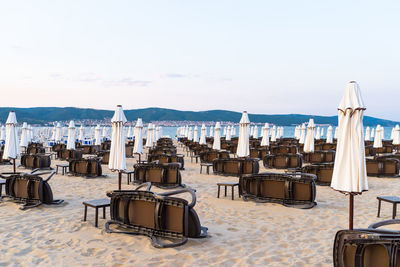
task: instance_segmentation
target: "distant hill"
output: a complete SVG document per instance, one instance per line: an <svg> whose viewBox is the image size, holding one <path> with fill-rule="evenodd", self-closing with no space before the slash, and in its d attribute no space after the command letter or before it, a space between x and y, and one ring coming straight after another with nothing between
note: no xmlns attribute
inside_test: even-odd
<svg viewBox="0 0 400 267"><path fill-rule="evenodd" d="M25 121L31 124L44 124L48 122L58 121L79 120L89 119L90 120L99 120L108 119L112 117L114 111L110 110L85 109L81 108L65 107L66 108L50 107L22 108L4 107L0 109L0 122L4 124L11 109L16 112L18 121L23 122ZM134 121L140 116L144 122L173 120L174 121L224 121L239 122L241 117L241 113L237 112L222 110L214 110L194 112L195 111L182 111L170 109L156 108L146 108L144 109L125 110L125 114L128 120ZM313 118L317 124L326 124L337 125L337 116L323 116L296 114L268 115L260 114L249 114L250 121L263 123L268 122L278 125L287 126L300 124L309 120L309 118ZM364 125L369 126L375 126L379 124L383 126L394 126L397 122L366 116L364 118Z"/></svg>

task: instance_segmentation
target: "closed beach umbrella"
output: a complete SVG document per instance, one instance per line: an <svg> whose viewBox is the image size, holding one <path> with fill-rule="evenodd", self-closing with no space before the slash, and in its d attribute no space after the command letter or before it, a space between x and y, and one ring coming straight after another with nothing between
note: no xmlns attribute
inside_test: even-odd
<svg viewBox="0 0 400 267"><path fill-rule="evenodd" d="M135 126L135 141L133 151L133 153L135 153L139 154L139 162L141 161L140 159L140 155L143 154L143 130L143 123L141 118L138 118L138 119Z"/></svg>
<svg viewBox="0 0 400 267"><path fill-rule="evenodd" d="M101 129L100 125L97 125L95 128L94 138L95 140L95 145L101 145Z"/></svg>
<svg viewBox="0 0 400 267"><path fill-rule="evenodd" d="M26 122L24 122L22 128L20 144L20 148L21 147L27 148L28 147L29 139L29 130L28 126Z"/></svg>
<svg viewBox="0 0 400 267"><path fill-rule="evenodd" d="M330 144L333 143L333 130L332 126L329 126L327 130L327 138L326 142Z"/></svg>
<svg viewBox="0 0 400 267"><path fill-rule="evenodd" d="M127 134L127 138L132 138L133 136L133 131L131 126L129 126Z"/></svg>
<svg viewBox="0 0 400 267"><path fill-rule="evenodd" d="M196 125L194 128L194 130L193 141L197 143L198 143L199 139L198 141L199 138L198 137L198 129Z"/></svg>
<svg viewBox="0 0 400 267"><path fill-rule="evenodd" d="M295 139L299 140L300 138L300 130L299 126L296 126L294 131L294 135Z"/></svg>
<svg viewBox="0 0 400 267"><path fill-rule="evenodd" d="M274 125L271 131L271 142L276 142L276 126Z"/></svg>
<svg viewBox="0 0 400 267"><path fill-rule="evenodd" d="M55 134L55 142L61 142L62 133L61 131L61 127L60 123L57 123Z"/></svg>
<svg viewBox="0 0 400 267"><path fill-rule="evenodd" d="M395 145L400 145L400 129L399 125L396 125L394 129L393 136L393 140L392 144Z"/></svg>
<svg viewBox="0 0 400 267"><path fill-rule="evenodd" d="M193 134L192 127L190 127L188 133L188 140L191 140L192 142L193 138Z"/></svg>
<svg viewBox="0 0 400 267"><path fill-rule="evenodd" d="M304 152L309 153L313 153L314 151L314 133L315 127L314 120L312 119L310 119L308 124L307 127L307 132L304 145Z"/></svg>
<svg viewBox="0 0 400 267"><path fill-rule="evenodd" d="M365 141L370 141L370 127L366 127L365 136Z"/></svg>
<svg viewBox="0 0 400 267"><path fill-rule="evenodd" d="M75 149L75 143L76 139L75 134L75 126L74 121L71 120L69 124L68 131L67 148L68 149Z"/></svg>
<svg viewBox="0 0 400 267"><path fill-rule="evenodd" d="M304 123L303 123L300 129L300 137L299 142L300 144L304 144L305 143L306 131L306 127Z"/></svg>
<svg viewBox="0 0 400 267"><path fill-rule="evenodd" d="M259 145L264 146L269 146L269 124L267 123L265 123L264 127L262 129L262 137L261 144Z"/></svg>
<svg viewBox="0 0 400 267"><path fill-rule="evenodd" d="M215 126L214 133L213 147L211 147L215 150L221 150L221 148L220 133L221 129L220 122L217 122Z"/></svg>
<svg viewBox="0 0 400 267"><path fill-rule="evenodd" d="M249 148L249 127L250 123L247 112L245 111L244 111L241 118L239 125L239 137L238 141L237 152L236 153L238 157L245 157L249 156L250 151Z"/></svg>
<svg viewBox="0 0 400 267"><path fill-rule="evenodd" d="M255 125L253 131L253 138L257 139L258 137L258 127L259 126Z"/></svg>
<svg viewBox="0 0 400 267"><path fill-rule="evenodd" d="M350 82L347 87L344 95L338 108L338 139L333 173L332 178L331 187L339 192L350 195L349 212L349 229L353 230L353 205L354 201L353 196L368 190L368 186L366 166L363 127L363 115L365 108L358 84L354 82Z"/></svg>
<svg viewBox="0 0 400 267"><path fill-rule="evenodd" d="M104 140L105 140L107 136L107 130L105 126L104 126L102 130L102 137L101 135L103 141Z"/></svg>
<svg viewBox="0 0 400 267"><path fill-rule="evenodd" d="M231 126L231 132L230 133L231 137L235 135L235 130L234 126Z"/></svg>
<svg viewBox="0 0 400 267"><path fill-rule="evenodd" d="M214 135L214 129L212 125L210 128L209 137L213 137Z"/></svg>
<svg viewBox="0 0 400 267"><path fill-rule="evenodd" d="M334 139L338 139L338 133L339 135L338 131L338 127L336 127L335 130L334 135Z"/></svg>
<svg viewBox="0 0 400 267"><path fill-rule="evenodd" d="M394 136L394 133L395 129L393 126L391 133L390 140L393 140Z"/></svg>
<svg viewBox="0 0 400 267"><path fill-rule="evenodd" d="M373 127L371 130L371 138L374 138L375 133L375 129Z"/></svg>
<svg viewBox="0 0 400 267"><path fill-rule="evenodd" d="M153 147L153 124L149 123L147 129L146 143L146 147L150 148Z"/></svg>
<svg viewBox="0 0 400 267"><path fill-rule="evenodd" d="M226 134L226 138L224 138L228 141L232 140L231 139L231 130L230 126L228 126Z"/></svg>
<svg viewBox="0 0 400 267"><path fill-rule="evenodd" d="M318 140L322 139L321 138L320 131L320 127L317 127L315 135L315 139Z"/></svg>
<svg viewBox="0 0 400 267"><path fill-rule="evenodd" d="M202 145L206 145L206 128L205 124L202 124L201 131L200 139L199 144Z"/></svg>
<svg viewBox="0 0 400 267"><path fill-rule="evenodd" d="M6 135L4 148L3 155L3 159L7 160L12 159L13 161L13 168L15 174L16 170L15 160L19 155L20 153L18 141L17 128L16 130L17 122L16 115L14 111L10 111L8 118L6 122Z"/></svg>
<svg viewBox="0 0 400 267"><path fill-rule="evenodd" d="M83 125L81 125L79 129L79 138L77 138L81 141L83 141L85 138L85 129Z"/></svg>
<svg viewBox="0 0 400 267"><path fill-rule="evenodd" d="M126 159L125 144L125 140L124 125L127 121L125 116L121 105L118 105L116 109L113 117L111 120L112 125L111 144L109 159L109 163L108 166L111 171L118 171L118 187L121 191L121 171L126 170Z"/></svg>
<svg viewBox="0 0 400 267"><path fill-rule="evenodd" d="M323 138L324 134L324 128L321 128L321 138Z"/></svg>
<svg viewBox="0 0 400 267"><path fill-rule="evenodd" d="M3 126L1 126L0 133L0 140L4 141L6 137L5 134L5 127Z"/></svg>
<svg viewBox="0 0 400 267"><path fill-rule="evenodd" d="M382 140L382 136L381 131L382 133L382 128L379 124L376 128L376 131L374 139L373 147L376 148L381 148L383 147Z"/></svg>

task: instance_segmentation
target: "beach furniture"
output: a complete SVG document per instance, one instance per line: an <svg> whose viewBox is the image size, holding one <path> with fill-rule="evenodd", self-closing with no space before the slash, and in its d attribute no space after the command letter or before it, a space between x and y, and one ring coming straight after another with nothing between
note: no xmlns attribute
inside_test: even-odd
<svg viewBox="0 0 400 267"><path fill-rule="evenodd" d="M200 162L203 163L212 163L214 159L220 159L229 158L230 156L228 151L222 151L212 150L208 150L210 151L205 151L200 153Z"/></svg>
<svg viewBox="0 0 400 267"><path fill-rule="evenodd" d="M297 146L292 145L286 146L288 145L280 145L276 146L271 146L270 149L270 153L273 154L279 154L283 155L292 154L296 154L297 152Z"/></svg>
<svg viewBox="0 0 400 267"><path fill-rule="evenodd" d="M331 183L332 176L333 172L334 164L333 162L331 163L324 163L307 165L302 167L301 172L304 173L308 173L316 175L317 178L315 182L318 185L324 185L329 186Z"/></svg>
<svg viewBox="0 0 400 267"><path fill-rule="evenodd" d="M72 159L69 160L69 173L75 176L91 177L95 177L102 176L101 158L93 157L92 158Z"/></svg>
<svg viewBox="0 0 400 267"><path fill-rule="evenodd" d="M186 187L182 183L182 179L180 171L180 163L172 163L160 164L150 163L148 164L138 164L134 165L134 182L141 184L146 182L150 182L157 187L166 189L180 187Z"/></svg>
<svg viewBox="0 0 400 267"><path fill-rule="evenodd" d="M274 155L268 155L263 158L263 164L265 168L287 169L300 169L302 166L302 156L298 154L278 154Z"/></svg>
<svg viewBox="0 0 400 267"><path fill-rule="evenodd" d="M54 144L52 147L52 151L55 152L57 152L63 149L66 149L66 144L58 143L59 144Z"/></svg>
<svg viewBox="0 0 400 267"><path fill-rule="evenodd" d="M69 168L69 164L56 164L56 174L58 174L58 169L61 168L62 170L62 175L66 174L68 173L67 169Z"/></svg>
<svg viewBox="0 0 400 267"><path fill-rule="evenodd" d="M259 172L259 159L255 158L245 157L240 158L220 159L213 160L213 170L214 174L228 176L240 176L244 174L255 174Z"/></svg>
<svg viewBox="0 0 400 267"><path fill-rule="evenodd" d="M72 150L68 149L62 149L58 151L57 152L57 158L61 160L74 160L81 159L83 154L82 151L83 150L77 149Z"/></svg>
<svg viewBox="0 0 400 267"><path fill-rule="evenodd" d="M316 151L312 153L307 153L303 152L302 154L304 163L325 163L334 162L335 160L335 152L334 150L331 150L327 151Z"/></svg>
<svg viewBox="0 0 400 267"><path fill-rule="evenodd" d="M108 199L100 199L85 201L82 203L84 206L84 217L83 221L86 221L87 219L87 211L88 207L94 208L95 210L95 227L98 227L98 211L101 207L103 210L103 219L107 218L106 217L106 208L109 207L110 207L110 199L106 198Z"/></svg>
<svg viewBox="0 0 400 267"><path fill-rule="evenodd" d="M378 203L378 208L377 217L380 217L381 203L382 201L387 202L392 204L393 208L392 211L393 209L392 215L392 219L396 219L395 218L397 214L397 204L399 204L400 202L400 197L394 196L379 196L377 197Z"/></svg>
<svg viewBox="0 0 400 267"><path fill-rule="evenodd" d="M394 158L384 157L377 157L373 159L368 159L366 160L366 164L367 172L368 176L387 177L398 177L399 175L400 164L400 160Z"/></svg>
<svg viewBox="0 0 400 267"><path fill-rule="evenodd" d="M240 196L239 183L233 182L219 182L221 183L217 183L218 189L217 198L221 197L220 196L220 187L223 186L224 188L224 195L226 198L227 194L227 187L230 187L231 189L231 199L234 200L234 189L236 185L238 188L238 193L240 198Z"/></svg>
<svg viewBox="0 0 400 267"><path fill-rule="evenodd" d="M62 203L64 200L54 200L52 191L50 186L48 182L56 172L52 171L40 172L38 168L29 173L4 173L0 174L0 178L1 177L6 180L5 190L7 194L3 196L3 200L6 196L7 197L14 201L19 203L23 203L22 210L30 208L36 207L42 204L53 204L57 205ZM48 176L45 180L41 176L45 175L48 174Z"/></svg>
<svg viewBox="0 0 400 267"><path fill-rule="evenodd" d="M316 184L315 186L316 176L312 174L298 173L259 173L261 174L244 175L240 177L240 189L243 200L247 201L250 200L257 202L266 203L268 202L281 204L285 206L307 209L313 207L317 204L315 200L316 194Z"/></svg>
<svg viewBox="0 0 400 267"><path fill-rule="evenodd" d="M108 150L106 151L101 151L97 152L97 155L100 159L101 157L101 164L108 164L109 162L110 151Z"/></svg>
<svg viewBox="0 0 400 267"><path fill-rule="evenodd" d="M148 162L157 161L159 161L160 164L165 163L179 163L180 165L180 169L183 170L184 168L184 155L180 154L161 154L157 155L148 155Z"/></svg>
<svg viewBox="0 0 400 267"><path fill-rule="evenodd" d="M175 247L183 245L187 242L188 238L206 238L208 228L201 226L200 221L194 207L196 203L196 197L195 193L192 189L186 188L163 193L151 192L151 183L146 183L133 190L112 191L107 193L111 200L110 212L111 218L106 224L106 231L110 233L120 233L136 235L143 235L149 237L153 246L157 248L164 248ZM177 196L177 195L187 193L191 195L191 202ZM143 190L144 186L148 187Z"/></svg>
<svg viewBox="0 0 400 267"><path fill-rule="evenodd" d="M20 161L22 166L26 168L35 169L39 168L37 169L51 168L51 160L50 155L40 154L36 154L32 155L28 154L23 154L25 155L21 155L21 159Z"/></svg>

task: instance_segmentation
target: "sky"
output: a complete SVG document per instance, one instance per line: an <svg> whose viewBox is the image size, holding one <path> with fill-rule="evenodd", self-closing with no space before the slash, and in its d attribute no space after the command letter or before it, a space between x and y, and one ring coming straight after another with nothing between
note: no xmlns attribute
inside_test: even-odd
<svg viewBox="0 0 400 267"><path fill-rule="evenodd" d="M400 121L399 103L400 97L400 1L323 1L319 0L243 1L205 0L121 1L81 0L59 1L50 0L20 1L0 1L0 106L32 107L39 106L65 106L112 109L119 103L126 109L158 107L197 111L219 109L267 114L295 113L334 116L347 83L353 79L359 83L367 109L365 115Z"/></svg>

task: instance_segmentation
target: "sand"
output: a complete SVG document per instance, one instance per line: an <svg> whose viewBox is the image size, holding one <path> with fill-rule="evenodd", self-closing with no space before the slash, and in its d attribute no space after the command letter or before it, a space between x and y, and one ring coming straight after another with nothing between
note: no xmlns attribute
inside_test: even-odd
<svg viewBox="0 0 400 267"><path fill-rule="evenodd" d="M185 169L182 173L183 183L197 190L197 203L195 207L203 226L209 227L209 237L205 239L191 239L182 247L166 249L157 249L152 247L147 237L105 233L104 226L106 220L99 216L99 228L94 228L94 209L88 209L88 221L83 222L83 209L82 201L106 197L105 192L117 188L117 174L109 171L105 164L103 168L106 178L87 179L79 177L56 175L49 181L56 199L64 199L65 203L60 206L43 205L37 208L22 211L17 204L10 202L0 202L0 266L170 266L314 266L332 266L332 246L335 233L339 230L348 227L348 198L326 186L317 186L317 206L311 209L305 210L290 208L277 204L260 204L244 201L236 196L233 202L229 196L218 199L216 183L220 181L237 181L239 178L199 174L200 164L190 163L190 158L185 157ZM378 195L400 195L400 181L394 178L369 178L370 191L355 197L355 227L366 227L372 223L391 218L392 206L386 203L382 203L381 218L376 218ZM127 168L132 169L136 159L127 159ZM11 165L2 165L0 172L11 171ZM133 185L126 185L126 177L123 181L123 189L132 189ZM52 160L52 166L62 161ZM20 167L18 171L28 171ZM261 166L261 172L266 170Z"/></svg>

